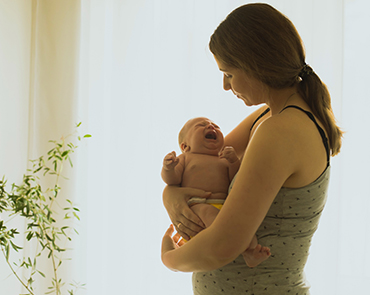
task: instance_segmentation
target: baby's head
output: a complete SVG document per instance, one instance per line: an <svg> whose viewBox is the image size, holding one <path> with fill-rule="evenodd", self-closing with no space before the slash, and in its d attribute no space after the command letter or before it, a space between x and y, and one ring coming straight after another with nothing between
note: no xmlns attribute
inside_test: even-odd
<svg viewBox="0 0 370 295"><path fill-rule="evenodd" d="M213 155L217 155L222 148L224 144L224 138L219 126L209 119L202 117L199 117L188 120L185 124L181 130L179 134L179 143L182 153L189 152L196 153Z"/></svg>

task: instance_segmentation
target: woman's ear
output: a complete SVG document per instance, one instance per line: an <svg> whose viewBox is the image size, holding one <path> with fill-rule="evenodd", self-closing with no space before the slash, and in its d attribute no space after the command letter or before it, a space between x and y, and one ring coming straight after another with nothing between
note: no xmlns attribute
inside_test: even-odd
<svg viewBox="0 0 370 295"><path fill-rule="evenodd" d="M180 146L181 149L183 153L191 151L190 150L190 146L188 146L186 142L182 142Z"/></svg>

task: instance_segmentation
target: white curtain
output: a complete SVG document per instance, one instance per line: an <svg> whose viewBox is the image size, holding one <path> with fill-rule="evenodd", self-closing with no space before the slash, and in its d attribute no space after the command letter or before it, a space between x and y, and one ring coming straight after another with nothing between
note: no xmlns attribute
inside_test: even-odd
<svg viewBox="0 0 370 295"><path fill-rule="evenodd" d="M206 116L218 123L225 134L253 110L222 90L222 76L207 48L209 36L230 11L249 1L143 0L128 1L120 0L54 0L10 1L0 0L0 92L2 105L0 176L6 175L10 182L19 181L27 166L27 158L34 158L48 150L47 141L70 133L75 123L82 121L82 132L92 134L92 138L82 142L74 158L74 168L67 171L70 180L62 183L64 196L74 200L81 211L81 222L75 224L81 235L74 237L72 260L63 265L63 276L88 285L76 294L191 294L190 274L174 273L166 269L160 262L160 241L169 221L160 199L164 185L159 175L163 157L170 150L179 151L176 141L178 130L189 117ZM332 175L329 199L312 246L306 273L313 294L325 295L364 294L370 277L368 250L370 239L369 221L370 201L368 189L370 159L365 150L369 142L366 131L370 120L367 111L370 107L367 79L370 66L367 54L370 43L370 21L366 14L370 7L367 0L277 0L268 2L288 16L296 26L306 46L307 60L328 86L332 96L333 107L339 123L346 132L342 153L332 160ZM4 260L0 258L0 294L21 294L21 289L10 275ZM48 284L39 284L38 289L42 295Z"/></svg>

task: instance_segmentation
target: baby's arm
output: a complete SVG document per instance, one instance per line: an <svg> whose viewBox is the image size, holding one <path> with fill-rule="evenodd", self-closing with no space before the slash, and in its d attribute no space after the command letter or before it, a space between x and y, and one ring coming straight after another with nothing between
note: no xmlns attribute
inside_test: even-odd
<svg viewBox="0 0 370 295"><path fill-rule="evenodd" d="M163 165L161 175L164 182L169 185L180 185L182 181L182 177L184 169L184 157L182 154L178 157L176 157L176 153L174 151L166 155L163 161Z"/></svg>
<svg viewBox="0 0 370 295"><path fill-rule="evenodd" d="M240 166L240 159L238 158L236 153L233 147L229 146L225 146L218 156L221 158L225 158L229 163L229 177L230 181L233 179L238 170Z"/></svg>

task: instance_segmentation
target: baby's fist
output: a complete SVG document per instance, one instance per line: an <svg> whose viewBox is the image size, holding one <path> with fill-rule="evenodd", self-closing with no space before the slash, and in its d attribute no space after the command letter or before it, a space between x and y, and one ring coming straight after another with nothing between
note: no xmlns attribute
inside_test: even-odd
<svg viewBox="0 0 370 295"><path fill-rule="evenodd" d="M176 157L176 153L177 152L173 151L172 152L166 155L163 162L163 168L166 170L170 170L174 168L178 163L179 161L178 157Z"/></svg>
<svg viewBox="0 0 370 295"><path fill-rule="evenodd" d="M238 158L234 149L232 146L226 146L220 151L219 156L220 158L224 158L230 162L231 163L235 163L233 162L239 161L239 158Z"/></svg>

